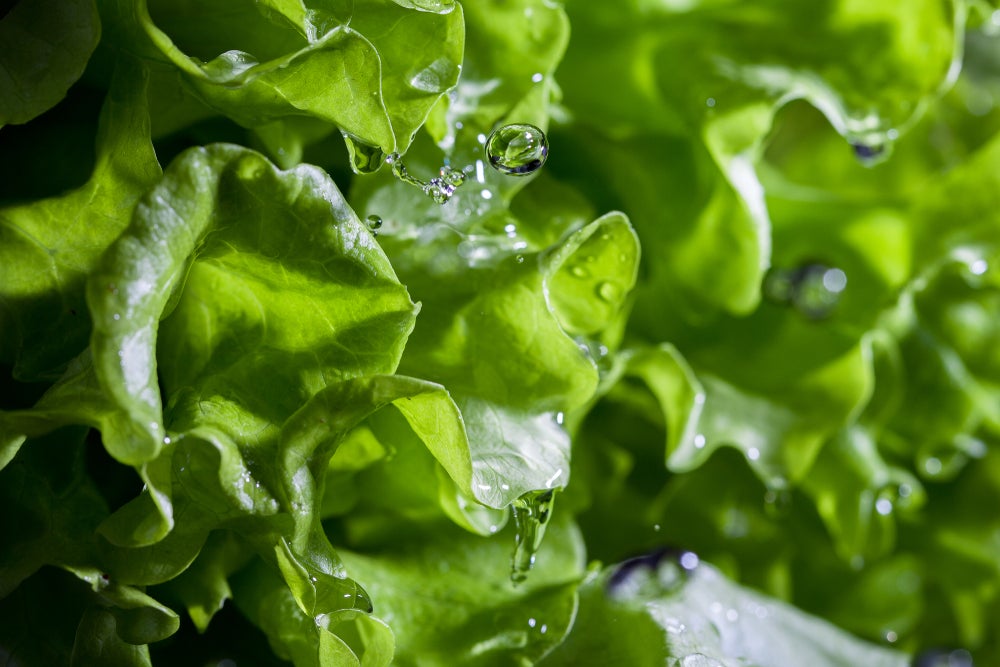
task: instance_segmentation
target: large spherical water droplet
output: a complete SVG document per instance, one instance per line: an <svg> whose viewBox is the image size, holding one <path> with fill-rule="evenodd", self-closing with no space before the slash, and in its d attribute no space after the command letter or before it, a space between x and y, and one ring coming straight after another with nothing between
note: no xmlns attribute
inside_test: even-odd
<svg viewBox="0 0 1000 667"><path fill-rule="evenodd" d="M493 131L487 140L485 148L487 158L492 167L505 174L519 176L531 174L543 166L548 157L548 141L542 130L533 125L520 123L502 126Z"/></svg>

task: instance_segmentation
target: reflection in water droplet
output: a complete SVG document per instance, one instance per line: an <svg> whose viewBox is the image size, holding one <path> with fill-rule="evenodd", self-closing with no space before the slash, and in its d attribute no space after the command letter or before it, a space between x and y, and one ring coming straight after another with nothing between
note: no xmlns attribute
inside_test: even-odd
<svg viewBox="0 0 1000 667"><path fill-rule="evenodd" d="M368 174L377 171L386 159L386 155L381 148L366 143L354 135L341 131L348 151L352 169L359 174Z"/></svg>
<svg viewBox="0 0 1000 667"><path fill-rule="evenodd" d="M612 303L618 302L621 298L622 294L620 289L616 284L609 282L601 282L597 287L597 295L603 300Z"/></svg>
<svg viewBox="0 0 1000 667"><path fill-rule="evenodd" d="M847 286L848 281L846 273L841 269L817 263L809 263L794 269L771 268L764 279L763 292L764 296L773 302L792 305L805 316L814 319L826 317L834 310Z"/></svg>
<svg viewBox="0 0 1000 667"><path fill-rule="evenodd" d="M548 157L548 141L541 129L529 124L511 124L500 127L493 131L486 142L485 150L488 160L492 167L505 174L519 176L531 174L543 166Z"/></svg>
<svg viewBox="0 0 1000 667"><path fill-rule="evenodd" d="M511 505L515 526L515 548L512 560L511 581L517 583L524 582L535 561L535 556L541 544L548 523L551 517L555 492L555 489L528 492L516 499Z"/></svg>
<svg viewBox="0 0 1000 667"><path fill-rule="evenodd" d="M898 634L891 630L886 630L883 635L884 638L887 643L895 643L898 639Z"/></svg>
<svg viewBox="0 0 1000 667"><path fill-rule="evenodd" d="M577 264L570 268L570 272L574 277L581 278L585 278L589 276L589 272L586 268L582 266Z"/></svg>
<svg viewBox="0 0 1000 667"><path fill-rule="evenodd" d="M377 235L377 231L382 227L383 221L381 217L377 215L374 214L367 216L366 220L369 228L373 233Z"/></svg>

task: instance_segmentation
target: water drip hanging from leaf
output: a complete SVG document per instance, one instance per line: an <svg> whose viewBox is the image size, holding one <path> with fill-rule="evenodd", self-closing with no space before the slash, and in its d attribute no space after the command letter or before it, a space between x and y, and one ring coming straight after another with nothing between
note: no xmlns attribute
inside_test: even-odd
<svg viewBox="0 0 1000 667"><path fill-rule="evenodd" d="M512 512L516 529L514 554L512 559L511 580L515 583L520 583L526 580L527 574L532 568L535 562L535 556L541 544L548 523L551 518L555 489L528 492L512 502Z"/></svg>

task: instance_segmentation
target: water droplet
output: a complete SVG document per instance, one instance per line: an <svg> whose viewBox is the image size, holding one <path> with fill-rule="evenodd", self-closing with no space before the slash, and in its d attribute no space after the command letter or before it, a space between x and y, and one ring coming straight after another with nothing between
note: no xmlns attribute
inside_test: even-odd
<svg viewBox="0 0 1000 667"><path fill-rule="evenodd" d="M693 653L682 658L679 663L679 667L723 667L722 663L701 653Z"/></svg>
<svg viewBox="0 0 1000 667"><path fill-rule="evenodd" d="M607 583L607 592L610 597L621 600L655 597L677 589L699 566L700 560L695 552L666 548L662 548L649 554L629 559L620 563L610 576Z"/></svg>
<svg viewBox="0 0 1000 667"><path fill-rule="evenodd" d="M369 228L373 233L377 235L377 231L382 227L383 221L381 217L377 215L374 214L367 216L366 220Z"/></svg>
<svg viewBox="0 0 1000 667"><path fill-rule="evenodd" d="M564 424L565 418L565 414L562 412L557 412L555 416L555 420L557 424L562 425Z"/></svg>
<svg viewBox="0 0 1000 667"><path fill-rule="evenodd" d="M937 457L928 457L924 462L924 468L928 475L934 476L940 474L943 468L942 462Z"/></svg>
<svg viewBox="0 0 1000 667"><path fill-rule="evenodd" d="M118 313L114 313L113 315L113 319L116 321L120 320L120 314Z"/></svg>
<svg viewBox="0 0 1000 667"><path fill-rule="evenodd" d="M706 444L706 437L702 434L695 434L694 440L693 438L695 448L700 449L704 448Z"/></svg>
<svg viewBox="0 0 1000 667"><path fill-rule="evenodd" d="M373 173L378 170L386 159L384 151L379 147L368 144L352 134L342 131L353 171L359 174L366 174Z"/></svg>
<svg viewBox="0 0 1000 667"><path fill-rule="evenodd" d="M884 638L887 643L895 643L898 639L898 634L891 630L886 630L883 635Z"/></svg>
<svg viewBox="0 0 1000 667"><path fill-rule="evenodd" d="M524 263L525 259L525 257L524 256L519 254L520 255L516 255L515 260L518 263Z"/></svg>
<svg viewBox="0 0 1000 667"><path fill-rule="evenodd" d="M716 101L714 98L710 97L706 99L706 106L710 108L714 108L716 105Z"/></svg>
<svg viewBox="0 0 1000 667"><path fill-rule="evenodd" d="M511 579L514 583L523 582L534 565L536 554L541 544L548 523L551 517L555 492L555 488L541 491L531 491L517 498L512 504L512 512L515 524L515 548L512 560Z"/></svg>
<svg viewBox="0 0 1000 667"><path fill-rule="evenodd" d="M440 177L445 184L453 188L458 188L466 181L466 175L463 171L452 168L448 166L443 166L440 170Z"/></svg>
<svg viewBox="0 0 1000 667"><path fill-rule="evenodd" d="M728 621L732 622L736 622L739 618L739 614L737 610L731 608L726 611L725 616Z"/></svg>
<svg viewBox="0 0 1000 667"><path fill-rule="evenodd" d="M878 514L883 516L887 516L892 513L893 509L893 505L892 501L887 498L879 498L876 502L875 507Z"/></svg>
<svg viewBox="0 0 1000 667"><path fill-rule="evenodd" d="M528 622L529 627L533 628L535 627L537 622L535 618L530 618L529 617Z"/></svg>
<svg viewBox="0 0 1000 667"><path fill-rule="evenodd" d="M669 634L680 634L686 631L686 625L677 618L669 617L662 621L664 627Z"/></svg>
<svg viewBox="0 0 1000 667"><path fill-rule="evenodd" d="M694 571L700 563L700 559L694 552L688 551L683 551L678 559L678 562L683 569L688 572Z"/></svg>
<svg viewBox="0 0 1000 667"><path fill-rule="evenodd" d="M794 269L784 269L772 268L765 278L763 289L764 296L774 302L792 305L804 315L813 319L823 318L830 314L838 303L848 283L847 275L843 270L817 263L809 263Z"/></svg>
<svg viewBox="0 0 1000 667"><path fill-rule="evenodd" d="M749 459L753 461L759 460L760 456L760 452L758 448L754 447L750 447L747 451L746 454Z"/></svg>
<svg viewBox="0 0 1000 667"><path fill-rule="evenodd" d="M531 174L543 166L548 156L548 141L541 129L529 124L511 124L500 127L493 131L486 142L486 155L491 166L505 174L519 176Z"/></svg>
<svg viewBox="0 0 1000 667"><path fill-rule="evenodd" d="M864 161L871 160L882 155L886 149L883 144L870 145L859 143L851 145L854 151L859 160Z"/></svg>
<svg viewBox="0 0 1000 667"><path fill-rule="evenodd" d="M612 303L618 302L622 296L622 290L615 284L607 281L599 283L597 287L597 295L603 300Z"/></svg>
<svg viewBox="0 0 1000 667"><path fill-rule="evenodd" d="M449 58L441 57L434 61L428 66L412 72L408 82L411 88L428 93L441 93L451 86L458 73L458 65Z"/></svg>
<svg viewBox="0 0 1000 667"><path fill-rule="evenodd" d="M912 663L912 667L973 667L973 662L971 654L967 650L963 649L952 650L948 649L929 649L915 656Z"/></svg>
<svg viewBox="0 0 1000 667"><path fill-rule="evenodd" d="M574 277L581 278L585 278L589 276L589 271L584 267L578 264L570 267L570 272Z"/></svg>
<svg viewBox="0 0 1000 667"><path fill-rule="evenodd" d="M779 518L787 514L791 505L791 495L789 491L785 489L770 489L764 493L764 508L767 515L773 519Z"/></svg>
<svg viewBox="0 0 1000 667"><path fill-rule="evenodd" d="M978 259L969 264L969 270L972 274L977 276L982 275L988 270L988 264L986 260L982 259Z"/></svg>

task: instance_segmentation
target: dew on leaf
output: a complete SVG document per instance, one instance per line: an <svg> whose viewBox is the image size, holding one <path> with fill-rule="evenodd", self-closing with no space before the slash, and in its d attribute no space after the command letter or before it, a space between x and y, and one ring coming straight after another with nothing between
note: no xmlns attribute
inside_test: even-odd
<svg viewBox="0 0 1000 667"><path fill-rule="evenodd" d="M491 166L501 172L508 175L523 176L533 173L543 166L548 157L548 141L541 129L529 124L517 123L502 126L493 131L487 140L485 147L486 155Z"/></svg>
<svg viewBox="0 0 1000 667"><path fill-rule="evenodd" d="M367 216L366 221L369 228L373 233L377 234L377 230L381 228L383 224L382 218L377 215L374 214Z"/></svg>

